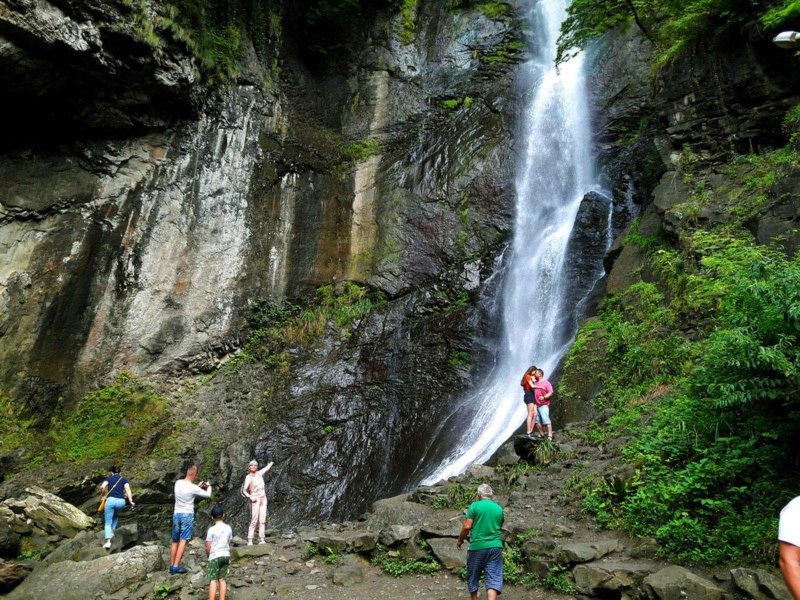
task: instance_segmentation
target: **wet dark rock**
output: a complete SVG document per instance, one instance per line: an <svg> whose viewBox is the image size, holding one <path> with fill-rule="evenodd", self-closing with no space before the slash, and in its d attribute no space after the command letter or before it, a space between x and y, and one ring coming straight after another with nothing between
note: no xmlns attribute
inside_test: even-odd
<svg viewBox="0 0 800 600"><path fill-rule="evenodd" d="M783 118L787 110L796 104L800 95L800 85L793 76L785 54L772 44L756 42L751 44L741 38L721 40L701 53L688 53L660 72L654 108L666 118L666 130L670 147L677 151L689 145L699 157L712 161L728 157L734 153L744 153L756 148L773 146Z"/></svg>
<svg viewBox="0 0 800 600"><path fill-rule="evenodd" d="M19 553L21 538L19 533L14 530L11 522L7 520L0 513L0 558L15 558Z"/></svg>

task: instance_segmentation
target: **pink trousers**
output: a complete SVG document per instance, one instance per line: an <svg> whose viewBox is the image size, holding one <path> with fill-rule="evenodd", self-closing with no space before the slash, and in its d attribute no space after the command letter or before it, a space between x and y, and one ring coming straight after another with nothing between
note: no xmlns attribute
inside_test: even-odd
<svg viewBox="0 0 800 600"><path fill-rule="evenodd" d="M267 507L267 500L266 496L262 496L253 501L250 502L251 516L247 537L248 541L252 541L256 526L258 523L259 531L259 540L263 540L265 535L265 526Z"/></svg>

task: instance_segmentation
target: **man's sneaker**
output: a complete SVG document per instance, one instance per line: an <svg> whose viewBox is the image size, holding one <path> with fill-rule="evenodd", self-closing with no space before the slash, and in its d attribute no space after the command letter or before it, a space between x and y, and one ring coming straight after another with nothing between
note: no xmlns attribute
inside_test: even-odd
<svg viewBox="0 0 800 600"><path fill-rule="evenodd" d="M259 542L259 545L265 545L266 543L267 542L263 539L262 538Z"/></svg>
<svg viewBox="0 0 800 600"><path fill-rule="evenodd" d="M247 542L247 546L251 546L253 545L253 541L252 540L248 540Z"/></svg>
<svg viewBox="0 0 800 600"><path fill-rule="evenodd" d="M175 567L173 573L176 574L185 574L189 572L189 570L181 566Z"/></svg>
<svg viewBox="0 0 800 600"><path fill-rule="evenodd" d="M102 547L107 550L111 548L111 540L107 540L103 545Z"/></svg>

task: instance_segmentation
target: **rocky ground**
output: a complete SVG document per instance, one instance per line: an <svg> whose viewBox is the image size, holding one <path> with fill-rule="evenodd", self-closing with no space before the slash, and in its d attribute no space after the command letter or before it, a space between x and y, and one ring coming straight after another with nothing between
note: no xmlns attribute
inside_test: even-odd
<svg viewBox="0 0 800 600"><path fill-rule="evenodd" d="M521 437L506 444L495 457L494 467L474 465L465 476L374 503L370 512L357 521L286 531L269 530L266 544L248 546L237 536L229 578L231 599L252 600L275 596L328 599L361 598L465 598L465 585L460 576L467 552L454 549L465 506L478 482L490 482L506 512L507 545L519 569L517 584L506 588L503 598L646 598L668 600L683 598L723 598L790 599L788 592L775 574L749 569L726 568L715 572L694 572L658 559L653 540L632 540L620 532L599 530L581 515L573 489L580 479L591 475L626 477L614 447L587 445L584 422L557 433L558 455L548 464L529 465L520 455L535 463L545 457L536 453L537 444ZM168 549L162 541L139 541L134 517L119 529L110 555L101 549L102 533L71 506L42 490L31 489L27 498L5 500L0 506L6 551L15 536L26 547L32 547L25 537L43 536L57 548L35 561L9 561L3 565L0 580L9 589L15 576L30 574L7 596L13 600L56 596L62 600L104 597L119 600L205 597L203 540L195 538L189 547L184 563L191 571L185 575L168 574ZM394 577L383 570L400 571L414 562L436 572ZM244 524L233 522L235 534L244 534Z"/></svg>

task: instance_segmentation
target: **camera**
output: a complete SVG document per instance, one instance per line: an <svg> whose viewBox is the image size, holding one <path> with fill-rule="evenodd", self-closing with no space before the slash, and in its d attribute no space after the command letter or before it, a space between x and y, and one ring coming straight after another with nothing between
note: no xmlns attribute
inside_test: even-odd
<svg viewBox="0 0 800 600"><path fill-rule="evenodd" d="M204 490L208 488L209 484L207 481L201 481L199 485L200 488Z"/></svg>

